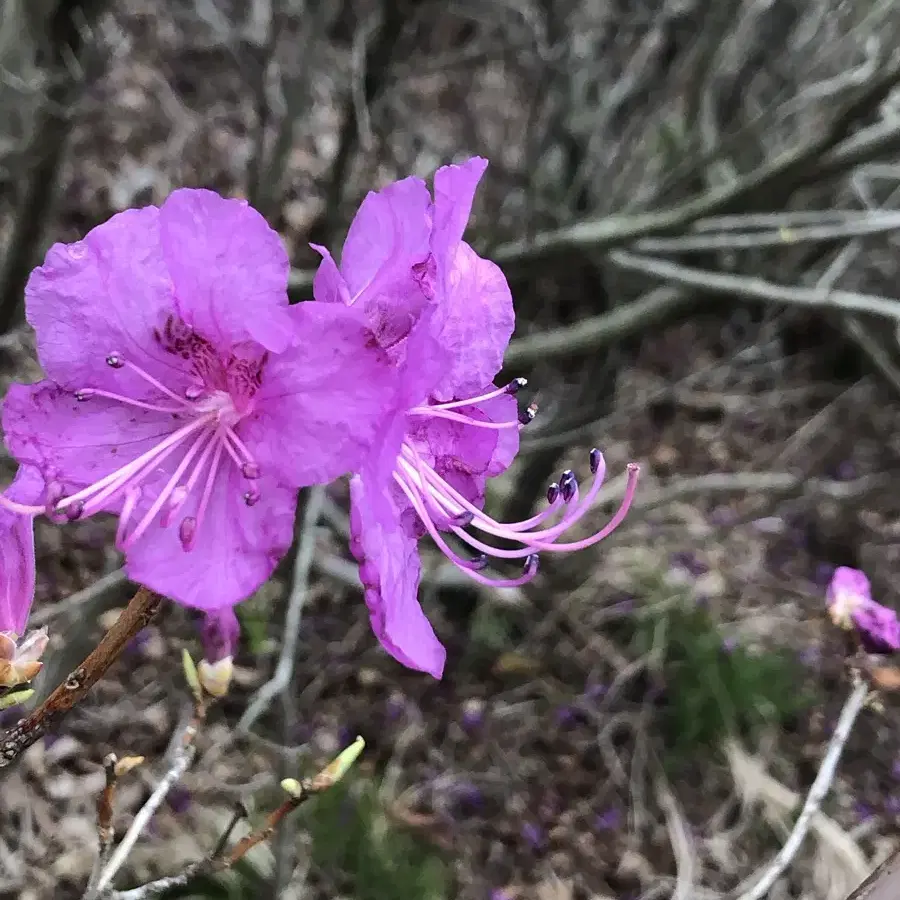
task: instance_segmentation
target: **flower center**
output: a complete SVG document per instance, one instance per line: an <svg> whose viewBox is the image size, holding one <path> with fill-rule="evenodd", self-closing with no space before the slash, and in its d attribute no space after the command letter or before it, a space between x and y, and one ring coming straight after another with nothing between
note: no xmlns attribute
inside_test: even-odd
<svg viewBox="0 0 900 900"><path fill-rule="evenodd" d="M220 366L210 390L204 383L190 386L182 397L116 351L106 356L106 364L114 369L128 369L154 388L161 396L159 403L100 389L86 388L75 391L75 398L82 403L98 397L137 408L167 414L168 431L155 445L126 464L88 486L68 495L59 481L48 481L46 507L19 505L0 495L0 503L17 512L30 515L44 513L55 520L75 520L107 509L113 501L122 500L115 546L124 552L131 548L157 518L164 528L174 522L191 496L197 500L194 514L179 517L178 535L185 551L192 550L218 478L225 477L228 466L236 465L248 485L241 495L246 506L253 506L261 499L257 484L261 469L236 430L241 420L253 410L253 396L259 386L264 359L256 365L248 381L248 362L240 358ZM176 455L181 456L164 485L152 484L154 497L149 494L151 478L158 477L162 463ZM233 390L224 390L221 384L232 386Z"/></svg>
<svg viewBox="0 0 900 900"><path fill-rule="evenodd" d="M403 443L393 474L394 481L409 501L426 530L447 558L477 582L498 587L516 587L533 579L538 571L538 553L543 552L567 552L580 550L598 543L614 531L624 519L633 501L640 469L633 463L628 465L625 493L621 504L608 523L595 533L581 540L565 542L559 540L590 508L603 484L606 468L602 454L596 448L590 451L590 466L594 479L582 499L574 472L567 470L547 490L548 507L529 519L511 523L501 523L486 514L451 485L423 457L409 438ZM514 393L524 385L524 379L518 379L507 386L474 398L414 408L410 414L453 420L476 427L493 429L520 428L535 418L536 408L530 405L514 422L488 422L477 420L456 410L509 393ZM525 559L522 575L511 579L493 579L482 574L490 559ZM474 558L462 556L451 548L442 532L449 532L478 553ZM520 545L510 550L488 544L469 529L490 537Z"/></svg>

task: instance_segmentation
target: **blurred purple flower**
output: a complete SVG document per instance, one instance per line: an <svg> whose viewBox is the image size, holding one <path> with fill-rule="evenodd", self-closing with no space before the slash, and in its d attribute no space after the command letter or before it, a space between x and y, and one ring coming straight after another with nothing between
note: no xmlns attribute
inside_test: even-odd
<svg viewBox="0 0 900 900"><path fill-rule="evenodd" d="M835 625L845 629L856 629L865 647L872 652L887 652L900 649L900 621L895 611L872 600L870 583L866 575L859 570L843 566L836 569L826 592L826 600L830 616Z"/></svg>
<svg viewBox="0 0 900 900"><path fill-rule="evenodd" d="M825 586L829 583L835 572L835 565L828 563L820 562L816 564L813 581L820 586Z"/></svg>
<svg viewBox="0 0 900 900"><path fill-rule="evenodd" d="M539 826L533 823L529 822L523 825L521 833L524 840L534 849L539 849L545 844L545 834Z"/></svg>
<svg viewBox="0 0 900 900"><path fill-rule="evenodd" d="M186 812L190 808L192 801L191 794L189 790L180 785L175 785L169 792L166 799L169 806L176 815L180 815Z"/></svg>
<svg viewBox="0 0 900 900"><path fill-rule="evenodd" d="M597 815L594 820L594 828L599 831L616 830L621 826L623 817L620 809L616 807L611 807Z"/></svg>

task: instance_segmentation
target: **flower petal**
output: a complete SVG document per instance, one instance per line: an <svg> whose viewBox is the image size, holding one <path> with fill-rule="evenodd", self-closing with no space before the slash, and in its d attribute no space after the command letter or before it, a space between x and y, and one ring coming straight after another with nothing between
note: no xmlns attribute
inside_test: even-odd
<svg viewBox="0 0 900 900"><path fill-rule="evenodd" d="M293 334L287 314L289 261L281 239L260 214L242 200L224 198L209 190L181 189L173 192L159 210L160 236L165 260L174 284L176 306L183 321L218 347L227 349L245 340L254 340L270 351L280 353L293 343Z"/></svg>
<svg viewBox="0 0 900 900"><path fill-rule="evenodd" d="M432 204L427 187L421 179L410 177L393 183L378 192L370 192L361 204L348 232L341 255L341 270L353 298L368 301L377 296L387 294L400 282L408 281L413 266L424 261L428 255Z"/></svg>
<svg viewBox="0 0 900 900"><path fill-rule="evenodd" d="M175 309L171 279L162 255L159 231L159 210L155 207L123 211L90 231L82 241L67 245L58 243L49 248L43 265L33 270L25 289L26 317L36 331L39 360L49 378L70 389L95 387L145 398L156 391L130 370L114 370L105 364L106 357L113 352L120 353L175 390L188 384L187 374L155 341L154 332Z"/></svg>
<svg viewBox="0 0 900 900"><path fill-rule="evenodd" d="M349 289L336 263L329 250L323 246L316 244L310 244L310 247L321 255L322 259L313 280L313 294L316 302L337 303L344 305L350 305L352 301Z"/></svg>
<svg viewBox="0 0 900 900"><path fill-rule="evenodd" d="M493 263L478 256L468 244L459 243L443 291L437 299L439 339L452 360L448 370L434 392L435 399L448 400L455 396L471 396L482 386L491 382L502 366L504 353L514 329L515 321L511 293L503 272Z"/></svg>
<svg viewBox="0 0 900 900"><path fill-rule="evenodd" d="M347 472L358 470L395 403L399 378L384 352L378 347L359 310L329 303L302 303L289 309L301 343L268 361L260 390L255 399L256 411L239 425L237 430L263 468L294 487L327 482Z"/></svg>
<svg viewBox="0 0 900 900"><path fill-rule="evenodd" d="M161 439L178 427L170 414L133 408L98 397L80 402L69 392L48 381L31 385L11 384L2 406L2 422L7 448L19 462L36 468L46 479L59 481L64 487L86 486L117 470L158 444Z"/></svg>
<svg viewBox="0 0 900 900"><path fill-rule="evenodd" d="M437 260L452 259L465 231L470 215L475 192L488 164L486 158L474 157L462 164L442 167L437 170L434 177L434 214L433 233L431 242L433 251Z"/></svg>
<svg viewBox="0 0 900 900"><path fill-rule="evenodd" d="M442 677L446 654L419 604L417 595L420 576L420 563L415 539L407 535L400 525L398 514L386 492L371 488L359 475L351 479L351 548L360 563L360 575L365 591L365 599L374 633L387 652L406 667L429 673L438 680Z"/></svg>
<svg viewBox="0 0 900 900"><path fill-rule="evenodd" d="M34 597L35 583L35 562L33 517L19 515L0 507L0 631L12 632L21 637L25 629ZM27 504L37 504L44 490L44 481L35 469L22 465L4 495L17 502Z"/></svg>
<svg viewBox="0 0 900 900"><path fill-rule="evenodd" d="M270 575L291 544L297 492L278 484L272 477L262 477L257 484L262 498L250 508L241 499L247 485L236 467L227 463L218 476L207 508L197 529L195 543L191 551L185 551L180 543L178 521L165 529L153 524L128 552L125 567L129 578L184 605L208 611L231 607L253 593ZM184 516L196 515L200 492L195 490L181 511Z"/></svg>

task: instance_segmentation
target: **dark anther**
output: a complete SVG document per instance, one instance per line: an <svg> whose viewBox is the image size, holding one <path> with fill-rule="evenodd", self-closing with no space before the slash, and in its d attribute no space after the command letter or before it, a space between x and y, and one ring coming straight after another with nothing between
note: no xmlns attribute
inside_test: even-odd
<svg viewBox="0 0 900 900"><path fill-rule="evenodd" d="M254 506L260 499L261 495L259 491L255 489L250 489L243 494L244 503L249 507Z"/></svg>
<svg viewBox="0 0 900 900"><path fill-rule="evenodd" d="M549 485L547 492L547 499L548 503L553 504L558 498L560 494L560 484L554 482Z"/></svg>
<svg viewBox="0 0 900 900"><path fill-rule="evenodd" d="M474 518L474 513L467 511L465 511L451 520L451 527L464 528L471 524Z"/></svg>
<svg viewBox="0 0 900 900"><path fill-rule="evenodd" d="M82 390L75 391L75 399L80 402L86 401L88 399L88 395Z"/></svg>
<svg viewBox="0 0 900 900"><path fill-rule="evenodd" d="M520 390L527 386L527 379L523 377L516 377L506 385L505 389L508 394L515 394Z"/></svg>
<svg viewBox="0 0 900 900"><path fill-rule="evenodd" d="M118 369L124 367L124 361L119 354L112 353L106 357L106 363L112 368Z"/></svg>
<svg viewBox="0 0 900 900"><path fill-rule="evenodd" d="M474 571L482 571L488 564L488 558L485 554L481 554L468 561L467 567Z"/></svg>
<svg viewBox="0 0 900 900"><path fill-rule="evenodd" d="M560 479L560 490L564 501L567 502L571 501L575 495L577 487L577 482L573 470L565 470Z"/></svg>
<svg viewBox="0 0 900 900"><path fill-rule="evenodd" d="M534 419L537 413L537 405L533 402L524 410L520 412L518 417L520 424L525 425L530 424Z"/></svg>
<svg viewBox="0 0 900 900"><path fill-rule="evenodd" d="M244 462L241 466L242 475L246 478L251 479L258 479L260 476L260 468L255 462Z"/></svg>
<svg viewBox="0 0 900 900"><path fill-rule="evenodd" d="M531 554L526 559L523 568L523 574L529 576L533 576L537 573L539 566L539 559L538 554Z"/></svg>
<svg viewBox="0 0 900 900"><path fill-rule="evenodd" d="M593 448L590 452L590 467L592 474L596 474L601 464L602 458L601 452L597 448Z"/></svg>

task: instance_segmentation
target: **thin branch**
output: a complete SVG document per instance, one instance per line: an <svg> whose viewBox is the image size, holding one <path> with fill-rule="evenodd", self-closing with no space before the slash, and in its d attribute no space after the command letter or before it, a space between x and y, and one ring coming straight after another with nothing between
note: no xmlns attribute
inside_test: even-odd
<svg viewBox="0 0 900 900"><path fill-rule="evenodd" d="M125 648L136 635L151 622L158 612L163 600L161 596L141 587L117 620L87 657L49 697L27 717L0 737L0 769L8 767L33 744L56 726L66 713L84 698L93 686L117 660Z"/></svg>
<svg viewBox="0 0 900 900"><path fill-rule="evenodd" d="M900 849L898 849L882 862L845 900L895 900L900 894Z"/></svg>
<svg viewBox="0 0 900 900"><path fill-rule="evenodd" d="M869 685L864 679L859 678L845 703L817 775L790 835L782 848L776 855L754 887L740 896L737 900L762 900L780 876L792 862L806 836L812 819L830 788L843 750L854 723L869 694Z"/></svg>
<svg viewBox="0 0 900 900"><path fill-rule="evenodd" d="M179 781L190 766L196 754L196 736L204 717L205 710L202 702L198 702L194 717L189 721L180 737L171 764L150 796L134 818L125 835L99 877L96 886L96 893L101 896L127 859L139 837L173 786Z"/></svg>
<svg viewBox="0 0 900 900"><path fill-rule="evenodd" d="M309 577L313 562L316 540L316 528L323 509L325 494L323 487L317 486L311 490L305 508L293 574L293 583L284 624L282 648L273 677L257 691L235 728L237 733L245 733L268 708L274 698L289 687L292 678L303 608L307 596Z"/></svg>
<svg viewBox="0 0 900 900"><path fill-rule="evenodd" d="M830 241L878 234L900 229L900 213L892 212L881 214L862 213L851 219L841 222L794 227L782 226L776 231L758 231L750 233L725 233L642 239L635 243L635 249L642 253L670 253L703 252L731 249L754 249L766 247L781 247L803 242Z"/></svg>
<svg viewBox="0 0 900 900"><path fill-rule="evenodd" d="M115 753L109 753L104 760L106 783L97 801L97 824L99 851L84 896L85 900L94 900L97 896L99 879L110 858L114 836L113 822L115 793L118 779L117 766L118 759Z"/></svg>
<svg viewBox="0 0 900 900"><path fill-rule="evenodd" d="M745 299L799 306L828 308L842 312L861 313L889 318L896 321L900 320L900 301L880 296L837 290L825 292L812 288L786 286L755 277L718 273L624 251L614 251L608 255L610 260L620 268L673 282L677 285L707 292L729 294Z"/></svg>

